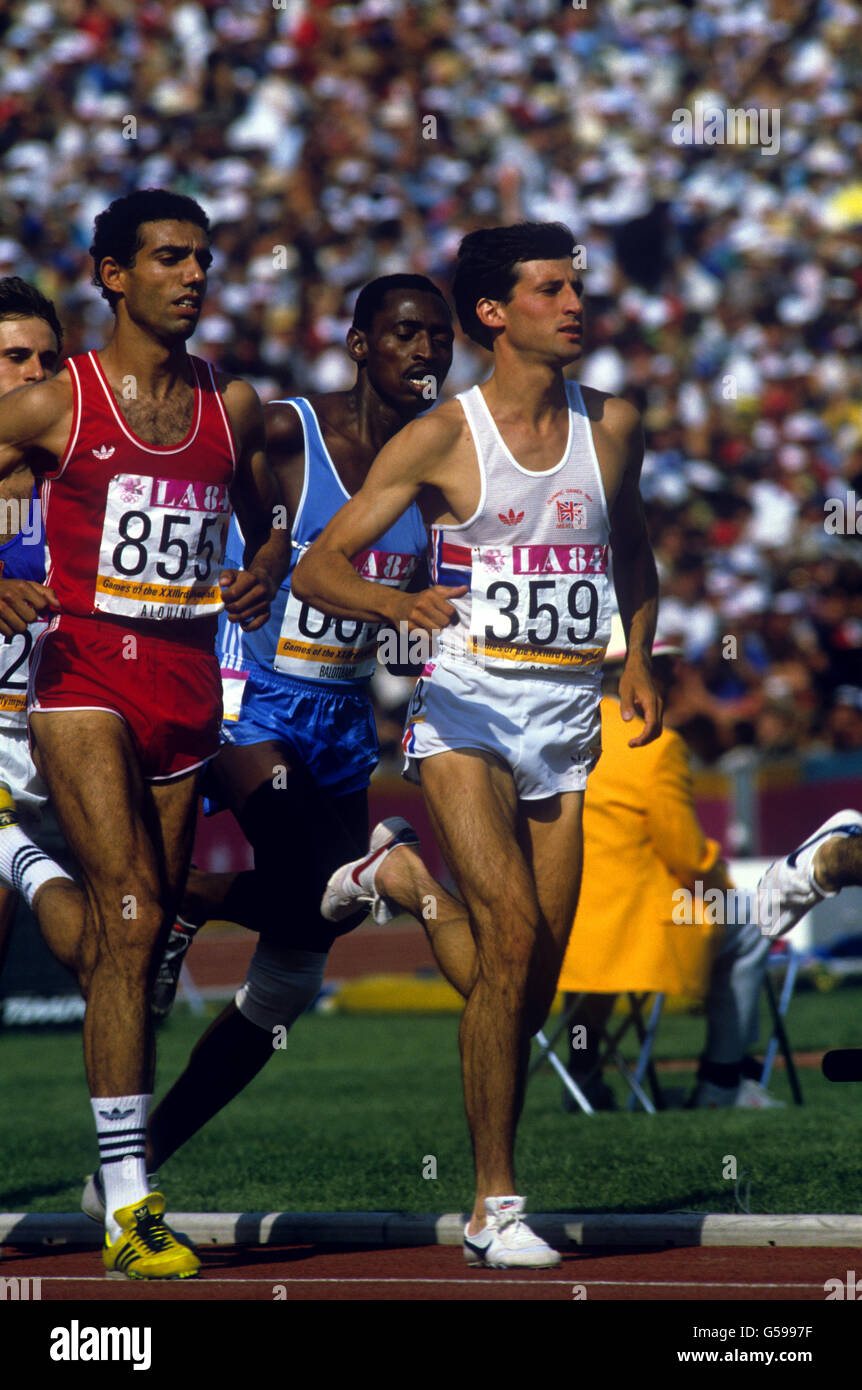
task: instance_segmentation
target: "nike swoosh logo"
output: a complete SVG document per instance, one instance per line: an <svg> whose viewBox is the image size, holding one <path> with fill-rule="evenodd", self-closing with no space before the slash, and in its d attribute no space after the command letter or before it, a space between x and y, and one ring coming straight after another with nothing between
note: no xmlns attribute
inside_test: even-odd
<svg viewBox="0 0 862 1390"><path fill-rule="evenodd" d="M368 856L353 870L351 876L356 886L361 886L359 882L359 875L368 867L384 854L403 844L414 845L418 842L406 830L402 830Z"/></svg>
<svg viewBox="0 0 862 1390"><path fill-rule="evenodd" d="M862 833L862 827L856 824L846 824L848 825L833 827L815 836L798 848L788 856L786 861L791 868L796 868L798 856L808 848L822 839L829 838L840 835L849 836L857 836Z"/></svg>

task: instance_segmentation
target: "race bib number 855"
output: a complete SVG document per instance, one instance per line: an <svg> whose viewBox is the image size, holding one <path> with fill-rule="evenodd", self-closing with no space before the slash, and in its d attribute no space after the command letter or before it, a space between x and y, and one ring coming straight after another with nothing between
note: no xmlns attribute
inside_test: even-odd
<svg viewBox="0 0 862 1390"><path fill-rule="evenodd" d="M526 665L537 669L562 668L591 669L600 663L610 635L611 603L607 571L609 547L598 545L550 545L472 548L472 589L470 650L487 662Z"/></svg>
<svg viewBox="0 0 862 1390"><path fill-rule="evenodd" d="M142 619L192 618L217 614L224 608L217 580L222 564L229 514L227 485L118 474L109 483L104 523L101 538L95 604L102 611Z"/></svg>

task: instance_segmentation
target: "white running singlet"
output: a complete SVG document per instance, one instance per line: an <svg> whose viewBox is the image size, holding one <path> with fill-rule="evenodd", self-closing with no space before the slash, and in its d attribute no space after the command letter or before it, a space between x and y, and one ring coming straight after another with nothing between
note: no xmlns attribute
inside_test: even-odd
<svg viewBox="0 0 862 1390"><path fill-rule="evenodd" d="M459 619L440 634L439 656L453 655L497 669L582 674L599 668L610 637L611 616L615 608L609 581L609 516L590 423L578 383L565 382L570 406L568 439L562 458L552 468L538 472L522 468L505 445L478 386L458 396L474 440L481 483L480 500L475 514L466 522L431 528L432 582L446 585L470 584L469 594L452 600Z"/></svg>

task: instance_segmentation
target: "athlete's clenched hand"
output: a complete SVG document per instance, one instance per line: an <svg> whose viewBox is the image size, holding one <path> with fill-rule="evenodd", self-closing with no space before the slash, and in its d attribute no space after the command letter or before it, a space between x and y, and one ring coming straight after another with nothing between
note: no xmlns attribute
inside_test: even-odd
<svg viewBox="0 0 862 1390"><path fill-rule="evenodd" d="M644 728L638 736L629 740L628 746L634 748L646 745L658 737L662 731L662 701L655 687L649 666L634 654L630 655L620 678L619 691L622 719L629 722L637 713L644 719Z"/></svg>
<svg viewBox="0 0 862 1390"><path fill-rule="evenodd" d="M238 622L244 631L253 631L263 626L270 616L270 606L275 593L275 587L267 575L256 571L240 570L225 570L220 574L219 582L229 621Z"/></svg>
<svg viewBox="0 0 862 1390"><path fill-rule="evenodd" d="M404 594L405 603L402 620L407 622L409 630L421 629L432 633L449 626L456 614L456 610L449 600L455 597L460 597L468 592L468 586L449 587L436 585L414 594Z"/></svg>
<svg viewBox="0 0 862 1390"><path fill-rule="evenodd" d="M60 606L54 590L36 581L15 579L0 579L0 632L6 637L25 632L30 623L49 608L58 609Z"/></svg>

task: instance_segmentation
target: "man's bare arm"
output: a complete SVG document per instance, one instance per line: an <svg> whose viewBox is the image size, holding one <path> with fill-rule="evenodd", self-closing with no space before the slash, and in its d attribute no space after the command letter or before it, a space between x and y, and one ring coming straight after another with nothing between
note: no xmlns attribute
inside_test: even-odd
<svg viewBox="0 0 862 1390"><path fill-rule="evenodd" d="M626 431L626 468L612 511L610 540L614 558L614 579L616 594L627 642L627 659L620 681L621 714L627 722L638 712L644 717L645 726L640 736L629 741L629 747L643 746L660 735L662 710L651 676L651 654L655 634L658 606L658 577L647 531L643 505L638 486L643 458L643 433L637 413L628 407L621 423Z"/></svg>
<svg viewBox="0 0 862 1390"><path fill-rule="evenodd" d="M240 622L246 630L254 630L264 625L269 616L271 602L287 572L290 560L290 530L285 525L282 499L275 479L266 462L263 410L257 395L248 384L235 379L225 389L225 400L238 446L237 470L230 495L246 542L245 567L242 571L223 570L220 579L227 612L230 620Z"/></svg>
<svg viewBox="0 0 862 1390"><path fill-rule="evenodd" d="M301 559L292 577L292 590L296 597L329 614L375 622L383 621L432 631L448 625L455 612L448 598L465 593L465 587L434 586L412 595L360 577L352 565L352 558L382 536L419 496L424 485L438 481L442 461L460 433L458 422L441 410L408 424L380 451L361 489L344 505Z"/></svg>
<svg viewBox="0 0 862 1390"><path fill-rule="evenodd" d="M71 422L72 398L68 372L63 372L59 377L48 381L28 384L20 387L0 399L0 478L10 475L25 459L37 475L54 467L64 453L68 440Z"/></svg>

